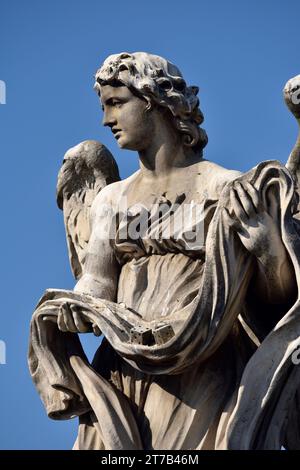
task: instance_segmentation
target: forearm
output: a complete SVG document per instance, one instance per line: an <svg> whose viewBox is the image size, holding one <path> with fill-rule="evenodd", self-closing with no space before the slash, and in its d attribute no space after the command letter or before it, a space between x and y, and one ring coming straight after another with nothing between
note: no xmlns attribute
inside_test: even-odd
<svg viewBox="0 0 300 470"><path fill-rule="evenodd" d="M116 285L114 281L106 278L106 280L102 279L98 279L94 276L86 273L81 278L74 287L74 291L80 293L87 294L97 298L100 298L112 301L116 301Z"/></svg>
<svg viewBox="0 0 300 470"><path fill-rule="evenodd" d="M297 288L293 265L288 254L283 246L277 246L277 252L273 255L266 253L257 258L257 265L258 269L255 280L256 290L261 296L264 299L269 303L277 304L286 302L294 296Z"/></svg>

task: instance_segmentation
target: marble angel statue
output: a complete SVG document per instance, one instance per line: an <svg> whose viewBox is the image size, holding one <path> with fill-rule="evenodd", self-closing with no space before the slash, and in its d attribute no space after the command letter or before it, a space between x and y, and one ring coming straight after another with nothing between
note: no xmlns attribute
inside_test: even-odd
<svg viewBox="0 0 300 470"><path fill-rule="evenodd" d="M187 85L177 66L159 56L140 52L116 54L108 57L96 73L95 88L103 108L103 124L111 129L120 148L138 152L140 169L126 179L120 180L117 166L111 153L99 142L86 141L68 150L59 174L57 191L58 205L63 210L71 265L77 282L73 291L48 289L40 300L32 317L29 356L30 372L49 416L55 420L79 416L79 432L73 449L263 449L300 449L299 393L300 371L296 358L300 342L299 264L300 244L298 219L300 144L296 144L286 166L276 161L266 161L244 174L224 168L204 158L203 151L208 138L202 127L203 115L199 107L198 88ZM286 84L285 100L299 122L300 116L300 76ZM88 361L82 348L78 333L104 335L92 363Z"/></svg>

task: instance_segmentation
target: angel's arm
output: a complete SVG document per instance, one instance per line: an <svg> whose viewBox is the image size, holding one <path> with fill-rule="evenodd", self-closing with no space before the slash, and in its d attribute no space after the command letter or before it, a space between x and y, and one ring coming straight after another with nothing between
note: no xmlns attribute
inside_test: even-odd
<svg viewBox="0 0 300 470"><path fill-rule="evenodd" d="M111 194L113 184L104 188L94 201L91 211L91 232L90 239L88 244L82 276L74 288L75 291L91 295L95 297L114 301L116 300L119 272L120 267L115 257L111 242L111 238L113 234L113 227L112 225L114 221Z"/></svg>
<svg viewBox="0 0 300 470"><path fill-rule="evenodd" d="M296 284L296 280L293 266L289 256L282 243L272 247L272 251L276 248L278 253L274 256L268 251L257 258L257 269L253 279L253 286L254 290L259 297L267 303L271 304L286 303L294 299L297 287Z"/></svg>

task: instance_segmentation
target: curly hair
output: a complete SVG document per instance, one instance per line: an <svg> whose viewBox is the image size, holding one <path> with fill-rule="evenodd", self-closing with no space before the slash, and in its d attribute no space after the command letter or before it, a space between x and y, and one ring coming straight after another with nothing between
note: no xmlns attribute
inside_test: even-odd
<svg viewBox="0 0 300 470"><path fill-rule="evenodd" d="M187 86L179 69L174 64L159 56L150 54L143 52L125 53L110 55L96 72L95 77L95 83L94 87L98 94L100 93L100 86L108 84L121 85L128 87L131 91L147 101L149 110L153 103L169 110L171 114L176 129L183 134L183 144L200 153L208 142L207 134L200 126L205 119L199 107L199 99L197 96L199 88L195 86Z"/></svg>

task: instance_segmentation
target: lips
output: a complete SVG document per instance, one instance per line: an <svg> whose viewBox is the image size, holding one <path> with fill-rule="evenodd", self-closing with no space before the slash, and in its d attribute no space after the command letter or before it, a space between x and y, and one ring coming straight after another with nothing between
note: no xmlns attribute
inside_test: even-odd
<svg viewBox="0 0 300 470"><path fill-rule="evenodd" d="M112 129L112 131L114 135L114 136L117 140L119 136L120 138L120 134L121 130L119 129Z"/></svg>

